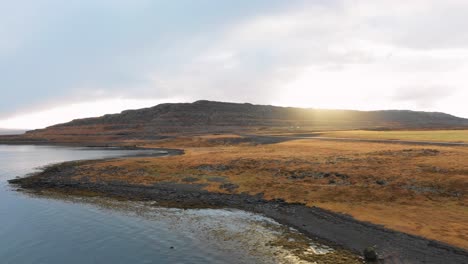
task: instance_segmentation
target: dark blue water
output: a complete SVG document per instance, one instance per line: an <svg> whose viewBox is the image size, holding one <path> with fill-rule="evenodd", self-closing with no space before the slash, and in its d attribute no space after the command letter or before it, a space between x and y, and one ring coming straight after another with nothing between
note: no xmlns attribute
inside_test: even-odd
<svg viewBox="0 0 468 264"><path fill-rule="evenodd" d="M38 197L28 193L16 191L5 181L32 172L39 166L70 160L104 158L128 155L128 151L39 146L10 146L0 145L0 263L43 263L47 264L62 263L279 263L294 262L289 253L279 248L267 246L268 242L278 238L284 228L273 221L261 216L237 210L187 210L160 208L137 202L118 202L103 198L51 197Z"/></svg>

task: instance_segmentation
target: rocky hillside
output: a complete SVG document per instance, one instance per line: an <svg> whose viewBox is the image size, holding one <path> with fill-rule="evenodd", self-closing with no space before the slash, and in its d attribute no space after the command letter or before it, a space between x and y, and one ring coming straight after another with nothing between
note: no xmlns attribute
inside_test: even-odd
<svg viewBox="0 0 468 264"><path fill-rule="evenodd" d="M70 138L77 140L91 140L150 139L156 139L166 135L193 133L212 133L258 131L302 131L340 129L378 129L457 128L468 127L468 120L442 113L392 110L384 111L325 110L245 104L204 101L199 101L192 103L161 104L150 108L123 111L119 114L106 115L101 117L74 120L68 123L52 126L45 129L30 131L24 136L33 139L42 139L59 140Z"/></svg>

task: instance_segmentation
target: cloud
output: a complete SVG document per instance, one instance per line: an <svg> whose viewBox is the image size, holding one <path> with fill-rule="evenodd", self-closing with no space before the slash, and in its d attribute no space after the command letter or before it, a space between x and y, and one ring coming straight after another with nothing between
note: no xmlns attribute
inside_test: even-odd
<svg viewBox="0 0 468 264"><path fill-rule="evenodd" d="M147 100L141 99L139 100L131 99L118 98L114 99L100 100L91 102L75 103L36 112L23 114L6 119L0 120L0 127L8 129L23 129L44 128L56 124L71 121L70 117L77 118L82 118L92 116L101 116L107 114L119 113L124 109L136 109L143 108L149 105L156 105L165 102L161 100ZM184 100L180 98L171 98L170 100L174 102L184 102Z"/></svg>
<svg viewBox="0 0 468 264"><path fill-rule="evenodd" d="M260 103L274 103L315 107L371 109L380 108L404 108L447 111L468 116L462 105L448 103L463 95L468 66L468 35L462 28L468 7L468 2L459 0L433 1L363 1L269 1L265 0L249 1L160 1L138 0L64 1L53 0L23 1L7 2L0 12L0 63L2 98L0 118L73 103L116 98L169 100L174 97L189 100L206 99ZM446 87L451 87L450 95L438 96L446 91Z"/></svg>
<svg viewBox="0 0 468 264"><path fill-rule="evenodd" d="M442 86L432 85L434 86L415 86L401 87L397 89L393 98L398 101L408 101L413 103L419 107L427 109L434 108L438 102L452 95L456 92L456 89L452 87Z"/></svg>
<svg viewBox="0 0 468 264"><path fill-rule="evenodd" d="M167 91L154 86L147 77L155 73L168 71L176 75L182 65L193 58L199 46L205 46L225 24L231 23L239 16L249 16L258 9L259 3L250 5L240 5L232 3L216 3L212 1L179 1L172 3L161 1L67 1L46 0L44 1L29 1L9 2L3 5L0 18L1 43L11 43L2 47L0 64L2 95L4 101L0 106L0 113L4 114L15 109L27 108L39 104L47 106L52 102L81 100L85 97L93 97L95 89L107 92L107 96L125 96L147 98L148 94L156 98L166 98ZM177 89L170 94L184 92Z"/></svg>

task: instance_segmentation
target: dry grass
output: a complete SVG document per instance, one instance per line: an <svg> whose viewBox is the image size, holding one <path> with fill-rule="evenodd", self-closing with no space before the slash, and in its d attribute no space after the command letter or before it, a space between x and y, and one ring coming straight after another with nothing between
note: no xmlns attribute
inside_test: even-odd
<svg viewBox="0 0 468 264"><path fill-rule="evenodd" d="M421 141L444 142L468 142L468 130L432 130L410 131L376 131L354 130L348 131L340 131L322 132L321 136L329 137L348 138L370 139L389 140L402 140Z"/></svg>
<svg viewBox="0 0 468 264"><path fill-rule="evenodd" d="M352 215L358 219L384 225L389 228L438 240L468 249L468 209L467 205L468 177L468 148L460 147L442 147L414 146L377 143L339 142L308 140L298 140L269 145L221 145L213 146L211 138L182 138L175 141L167 140L157 144L153 143L146 145L153 147L185 147L186 155L161 158L135 158L107 161L84 166L81 173L75 176L79 178L85 176L94 181L121 181L137 184L153 184L157 182L170 182L206 184L206 189L215 192L247 193L252 194L263 193L266 199L282 198L289 202L298 202Z"/></svg>

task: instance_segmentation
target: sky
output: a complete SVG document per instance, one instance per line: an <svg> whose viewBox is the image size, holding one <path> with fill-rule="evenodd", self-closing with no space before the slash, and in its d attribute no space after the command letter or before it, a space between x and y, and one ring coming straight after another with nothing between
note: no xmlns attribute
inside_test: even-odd
<svg viewBox="0 0 468 264"><path fill-rule="evenodd" d="M44 127L78 118L94 116L151 106L166 102L190 102L202 99L210 100L318 108L356 109L360 110L403 109L444 112L468 118L468 90L466 83L468 76L468 0L287 0L239 0L233 1L195 0L0 0L0 128L31 129Z"/></svg>

